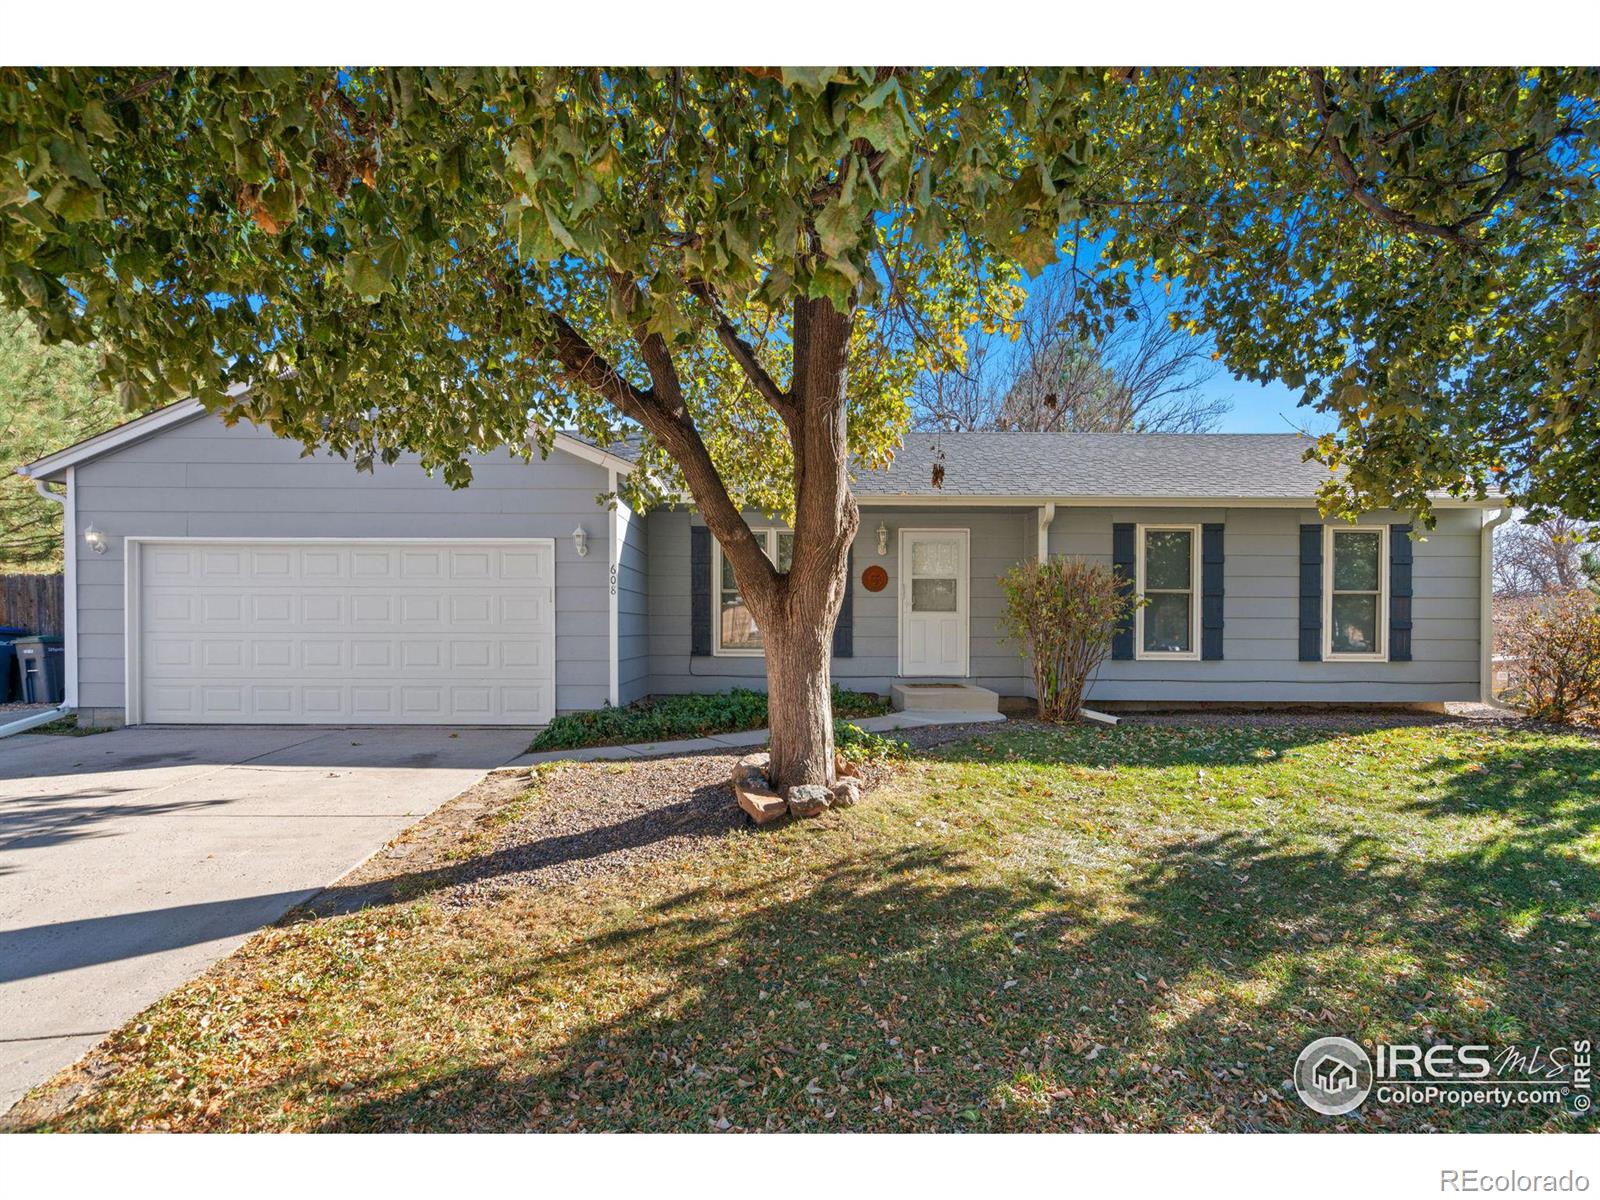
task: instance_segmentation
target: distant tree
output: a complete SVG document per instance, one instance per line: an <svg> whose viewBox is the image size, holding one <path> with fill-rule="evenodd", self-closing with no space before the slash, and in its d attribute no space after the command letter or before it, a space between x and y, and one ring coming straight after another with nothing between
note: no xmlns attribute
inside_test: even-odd
<svg viewBox="0 0 1600 1200"><path fill-rule="evenodd" d="M1540 523L1518 522L1502 528L1496 536L1493 568L1495 594L1510 598L1556 595L1584 588L1600 591L1600 527L1562 516L1554 516Z"/></svg>
<svg viewBox="0 0 1600 1200"><path fill-rule="evenodd" d="M1080 282L1077 273L1064 264L1048 267L1033 284L1021 317L1007 333L974 331L963 365L925 372L918 380L912 404L916 423L922 429L1108 432L1203 432L1215 427L1230 406L1207 391L1221 371L1207 342L1175 324L1171 305L1140 290L1129 298L1130 309L1096 337L1085 335L1075 323Z"/></svg>
<svg viewBox="0 0 1600 1200"><path fill-rule="evenodd" d="M61 568L62 507L39 496L32 482L14 473L18 466L117 424L125 415L120 405L96 383L97 355L92 349L68 344L50 346L42 343L31 322L20 313L0 308L0 471L0 573L46 572Z"/></svg>

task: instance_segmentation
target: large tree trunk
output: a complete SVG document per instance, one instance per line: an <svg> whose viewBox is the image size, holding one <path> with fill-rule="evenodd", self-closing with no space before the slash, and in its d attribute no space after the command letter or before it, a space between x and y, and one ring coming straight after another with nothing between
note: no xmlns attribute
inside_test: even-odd
<svg viewBox="0 0 1600 1200"><path fill-rule="evenodd" d="M732 567L739 591L763 632L768 673L771 775L779 787L834 783L830 666L832 633L844 598L849 548L859 527L859 512L849 486L846 429L846 380L854 311L841 312L826 298L796 301L793 322L793 382L787 394L778 389L724 319L718 335L783 421L794 452L794 542L791 569L780 575L749 528L723 482L687 408L669 345L661 335L641 328L636 333L640 354L655 386L648 393L637 389L605 362L567 321L553 313L552 349L569 374L648 428L677 462L703 518Z"/></svg>
<svg viewBox="0 0 1600 1200"><path fill-rule="evenodd" d="M818 631L817 622L797 613L786 623L790 628L765 631L770 734L770 777L780 788L800 783L834 783L830 661L831 649L831 627Z"/></svg>
<svg viewBox="0 0 1600 1200"><path fill-rule="evenodd" d="M796 304L794 330L796 420L790 429L795 459L795 545L791 570L778 584L765 629L770 724L771 777L780 786L834 782L830 666L832 634L849 581L844 577L848 553L859 524L859 512L849 488L846 431L846 371L853 316L837 311L827 299Z"/></svg>

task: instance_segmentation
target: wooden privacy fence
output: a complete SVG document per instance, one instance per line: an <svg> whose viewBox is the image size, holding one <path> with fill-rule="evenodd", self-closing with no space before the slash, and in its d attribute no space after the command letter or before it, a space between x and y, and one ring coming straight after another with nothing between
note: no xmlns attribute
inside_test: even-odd
<svg viewBox="0 0 1600 1200"><path fill-rule="evenodd" d="M0 575L0 625L19 626L35 633L63 634L64 592L63 575L51 575Z"/></svg>

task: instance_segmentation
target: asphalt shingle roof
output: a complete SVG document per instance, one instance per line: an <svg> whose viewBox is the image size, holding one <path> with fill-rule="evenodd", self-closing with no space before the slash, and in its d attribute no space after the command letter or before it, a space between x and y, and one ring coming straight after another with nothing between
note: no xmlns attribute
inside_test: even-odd
<svg viewBox="0 0 1600 1200"><path fill-rule="evenodd" d="M1330 476L1323 465L1302 460L1313 440L1298 434L1133 434L1002 432L910 433L889 468L880 471L856 471L855 490L861 496L1095 497L1310 498ZM945 466L941 489L933 486L933 467L938 460Z"/></svg>
<svg viewBox="0 0 1600 1200"><path fill-rule="evenodd" d="M1303 461L1312 439L1299 434L1156 434L1008 432L910 433L888 469L853 472L858 496L901 496L1071 498L1118 497L1310 499L1330 475L1320 463ZM630 435L604 448L629 460L638 458L639 437ZM941 460L945 468L941 488L933 485L933 466Z"/></svg>

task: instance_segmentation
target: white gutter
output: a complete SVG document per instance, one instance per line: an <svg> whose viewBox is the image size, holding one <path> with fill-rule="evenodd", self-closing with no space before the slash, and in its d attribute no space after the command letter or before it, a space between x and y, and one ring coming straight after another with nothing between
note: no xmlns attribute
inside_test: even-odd
<svg viewBox="0 0 1600 1200"><path fill-rule="evenodd" d="M945 492L938 495L873 493L855 495L859 507L866 508L956 507L1040 507L1051 502L1063 507L1124 508L1272 508L1315 508L1319 504L1316 496L1289 496L1275 497L1212 495L1195 496L1137 495L1068 495L1026 494L1006 495ZM1486 508L1505 503L1505 497L1490 496L1483 500L1459 500L1453 497L1431 498L1432 507L1443 510Z"/></svg>
<svg viewBox="0 0 1600 1200"><path fill-rule="evenodd" d="M28 715L0 726L0 739L24 732L30 729L57 721L71 714L73 710L71 706L64 704L57 707Z"/></svg>
<svg viewBox="0 0 1600 1200"><path fill-rule="evenodd" d="M1494 627L1493 612L1493 545L1495 528L1507 521L1514 512L1510 506L1501 509L1497 515L1483 524L1480 533L1480 701L1489 706L1510 711L1512 707L1501 702L1494 695L1493 656Z"/></svg>

